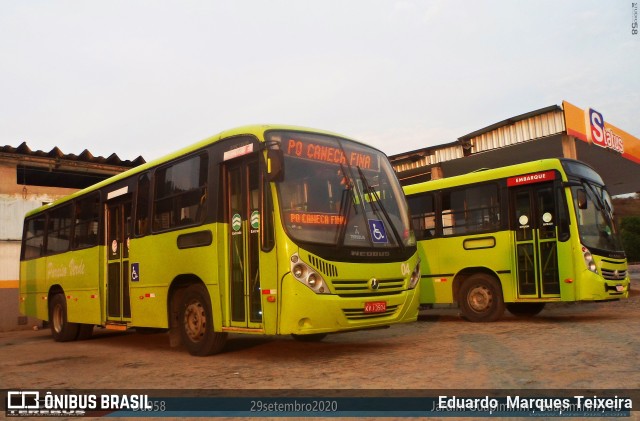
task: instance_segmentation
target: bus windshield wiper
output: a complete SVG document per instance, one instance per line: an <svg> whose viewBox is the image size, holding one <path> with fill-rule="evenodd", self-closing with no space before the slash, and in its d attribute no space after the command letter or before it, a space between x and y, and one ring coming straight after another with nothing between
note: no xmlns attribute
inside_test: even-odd
<svg viewBox="0 0 640 421"><path fill-rule="evenodd" d="M347 185L341 194L339 209L339 216L344 218L338 232L337 246L340 247L343 245L349 216L349 211L353 205L352 200L352 192L351 187ZM357 208L355 208L357 214Z"/></svg>
<svg viewBox="0 0 640 421"><path fill-rule="evenodd" d="M584 180L582 184L587 186L595 198L596 199L599 210L606 214L610 221L614 218L613 217L610 207L603 201L602 197L598 193L594 186L590 183Z"/></svg>
<svg viewBox="0 0 640 421"><path fill-rule="evenodd" d="M371 206L376 215L380 216L375 208L379 208L386 220L400 248L404 250L405 246L400 235L397 230L386 209L377 192L372 188L362 170L359 166L356 166L361 180L371 203Z"/></svg>

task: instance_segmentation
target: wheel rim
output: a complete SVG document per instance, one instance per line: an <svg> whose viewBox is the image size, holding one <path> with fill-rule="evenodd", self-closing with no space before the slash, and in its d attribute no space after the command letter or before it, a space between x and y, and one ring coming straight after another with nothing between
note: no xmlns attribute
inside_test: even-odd
<svg viewBox="0 0 640 421"><path fill-rule="evenodd" d="M197 301L194 301L187 306L184 313L184 328L185 332L191 341L198 342L202 339L205 334L207 326L205 309L201 303Z"/></svg>
<svg viewBox="0 0 640 421"><path fill-rule="evenodd" d="M60 333L62 330L64 322L63 321L63 310L61 305L55 305L53 309L52 319L53 327L56 333Z"/></svg>
<svg viewBox="0 0 640 421"><path fill-rule="evenodd" d="M468 296L467 300L470 308L474 311L479 312L483 312L488 310L491 306L493 301L493 297L492 293L489 289L482 285L478 285L470 290Z"/></svg>

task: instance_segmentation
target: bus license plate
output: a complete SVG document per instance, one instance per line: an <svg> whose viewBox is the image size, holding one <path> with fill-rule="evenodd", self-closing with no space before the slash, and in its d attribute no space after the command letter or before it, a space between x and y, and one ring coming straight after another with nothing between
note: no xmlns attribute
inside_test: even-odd
<svg viewBox="0 0 640 421"><path fill-rule="evenodd" d="M624 286L622 285L616 285L616 290L619 292L623 292L624 290Z"/></svg>
<svg viewBox="0 0 640 421"><path fill-rule="evenodd" d="M364 311L364 313L382 313L386 311L386 302L384 301L379 301L375 302L365 302Z"/></svg>

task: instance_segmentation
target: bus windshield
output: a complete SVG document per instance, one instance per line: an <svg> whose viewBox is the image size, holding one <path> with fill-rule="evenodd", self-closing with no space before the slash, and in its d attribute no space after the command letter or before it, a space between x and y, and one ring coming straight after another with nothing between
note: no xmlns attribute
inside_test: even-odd
<svg viewBox="0 0 640 421"><path fill-rule="evenodd" d="M573 186L572 191L581 243L588 248L610 251L622 251L623 248L620 237L616 229L613 218L613 210L611 197L607 191L603 186L590 181L582 180L582 186Z"/></svg>
<svg viewBox="0 0 640 421"><path fill-rule="evenodd" d="M290 237L296 241L341 247L404 248L414 242L409 225L408 208L401 188L387 159L381 152L360 143L325 135L296 132L269 132L269 140L279 143L284 157L283 180L277 184L278 195L284 226Z"/></svg>
<svg viewBox="0 0 640 421"><path fill-rule="evenodd" d="M581 243L589 249L597 249L605 251L623 251L622 243L614 222L612 200L604 185L602 178L590 167L580 162L566 160L561 162L570 179L579 179L581 185L572 187L572 193Z"/></svg>

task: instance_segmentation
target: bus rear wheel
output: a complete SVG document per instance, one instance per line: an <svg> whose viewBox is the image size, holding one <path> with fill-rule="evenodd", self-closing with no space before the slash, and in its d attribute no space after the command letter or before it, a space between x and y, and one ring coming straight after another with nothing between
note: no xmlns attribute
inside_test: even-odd
<svg viewBox="0 0 640 421"><path fill-rule="evenodd" d="M179 318L181 338L183 343L191 355L200 356L212 355L218 353L223 349L226 342L227 334L214 331L211 303L207 289L202 285L190 285L185 291L182 297Z"/></svg>
<svg viewBox="0 0 640 421"><path fill-rule="evenodd" d="M79 331L79 325L76 323L69 323L67 317L67 305L65 295L58 293L51 297L49 304L49 323L53 339L58 342L66 342L75 340L77 338Z"/></svg>
<svg viewBox="0 0 640 421"><path fill-rule="evenodd" d="M507 303L506 306L507 310L512 314L516 316L523 317L531 317L535 316L541 312L544 308L546 303L531 302L529 303Z"/></svg>
<svg viewBox="0 0 640 421"><path fill-rule="evenodd" d="M462 317L473 322L491 322L500 318L504 312L505 308L502 292L500 285L496 278L487 274L482 273L478 273L471 276L464 281L459 293L459 304L461 309Z"/></svg>

